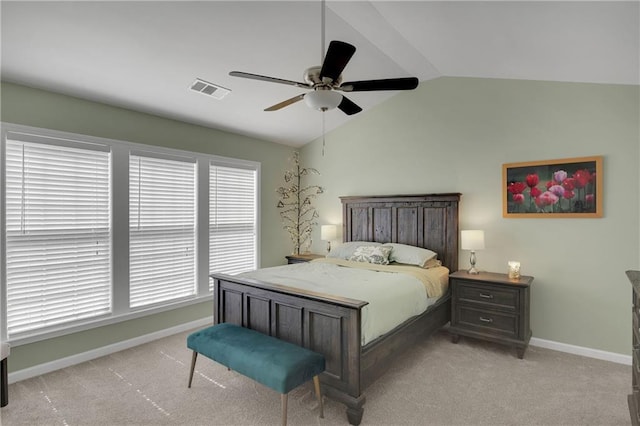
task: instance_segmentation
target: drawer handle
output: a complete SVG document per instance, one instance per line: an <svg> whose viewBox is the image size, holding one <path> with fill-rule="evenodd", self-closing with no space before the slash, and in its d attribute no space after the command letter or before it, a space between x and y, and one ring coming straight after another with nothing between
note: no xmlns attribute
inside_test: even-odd
<svg viewBox="0 0 640 426"><path fill-rule="evenodd" d="M479 317L479 320L486 323L491 323L494 321L492 320L494 319L490 318Z"/></svg>
<svg viewBox="0 0 640 426"><path fill-rule="evenodd" d="M479 293L479 296L482 298L489 299L493 299L494 296L491 294Z"/></svg>

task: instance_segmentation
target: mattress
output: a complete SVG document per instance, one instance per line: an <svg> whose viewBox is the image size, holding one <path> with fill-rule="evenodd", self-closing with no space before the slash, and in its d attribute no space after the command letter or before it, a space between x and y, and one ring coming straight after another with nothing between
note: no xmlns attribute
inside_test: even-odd
<svg viewBox="0 0 640 426"><path fill-rule="evenodd" d="M409 319L424 312L440 298L447 291L449 270L443 266L426 269L403 265L374 265L362 262L355 262L333 259L318 259L311 262L272 267L239 274L240 277L255 279L265 282L369 302L362 310L361 325L363 346Z"/></svg>

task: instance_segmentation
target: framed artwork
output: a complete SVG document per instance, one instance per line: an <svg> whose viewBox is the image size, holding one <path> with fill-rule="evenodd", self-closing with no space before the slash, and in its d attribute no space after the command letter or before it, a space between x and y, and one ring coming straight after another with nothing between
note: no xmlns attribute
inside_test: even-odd
<svg viewBox="0 0 640 426"><path fill-rule="evenodd" d="M602 156L587 157L503 164L502 174L503 190L503 218L602 218L603 183L602 162Z"/></svg>

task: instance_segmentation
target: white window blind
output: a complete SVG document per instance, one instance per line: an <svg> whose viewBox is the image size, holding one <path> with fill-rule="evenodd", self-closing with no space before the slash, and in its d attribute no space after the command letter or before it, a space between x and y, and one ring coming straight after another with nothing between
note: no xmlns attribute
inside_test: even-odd
<svg viewBox="0 0 640 426"><path fill-rule="evenodd" d="M111 309L110 196L110 153L108 147L88 144L84 150L81 144L51 139L50 143L35 143L28 140L47 140L17 133L6 138L6 238L7 332L9 336L33 330L109 313Z"/></svg>
<svg viewBox="0 0 640 426"><path fill-rule="evenodd" d="M230 274L235 274L257 268L257 173L255 169L222 166L210 164L210 244L210 273L216 272Z"/></svg>
<svg viewBox="0 0 640 426"><path fill-rule="evenodd" d="M129 202L130 230L130 307L137 307L196 295L196 276L195 231L196 213L195 162L132 154L130 158L129 186L130 194Z"/></svg>

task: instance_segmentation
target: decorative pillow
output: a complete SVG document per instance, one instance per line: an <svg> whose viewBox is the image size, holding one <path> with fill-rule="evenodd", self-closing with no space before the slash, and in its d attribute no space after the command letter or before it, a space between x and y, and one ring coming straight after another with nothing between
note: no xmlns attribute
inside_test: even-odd
<svg viewBox="0 0 640 426"><path fill-rule="evenodd" d="M353 255L356 249L360 246L381 246L381 243L360 241L353 242L347 242L340 244L336 245L332 245L330 252L327 255L327 257L332 258L338 258L342 259L347 260Z"/></svg>
<svg viewBox="0 0 640 426"><path fill-rule="evenodd" d="M365 262L369 263L385 265L389 264L389 255L392 249L389 247L379 245L377 246L359 246L348 260L360 262Z"/></svg>
<svg viewBox="0 0 640 426"><path fill-rule="evenodd" d="M389 256L389 261L405 264L416 265L422 267L426 267L427 261L437 258L437 253L427 249L396 243L387 243L383 246L393 248Z"/></svg>

